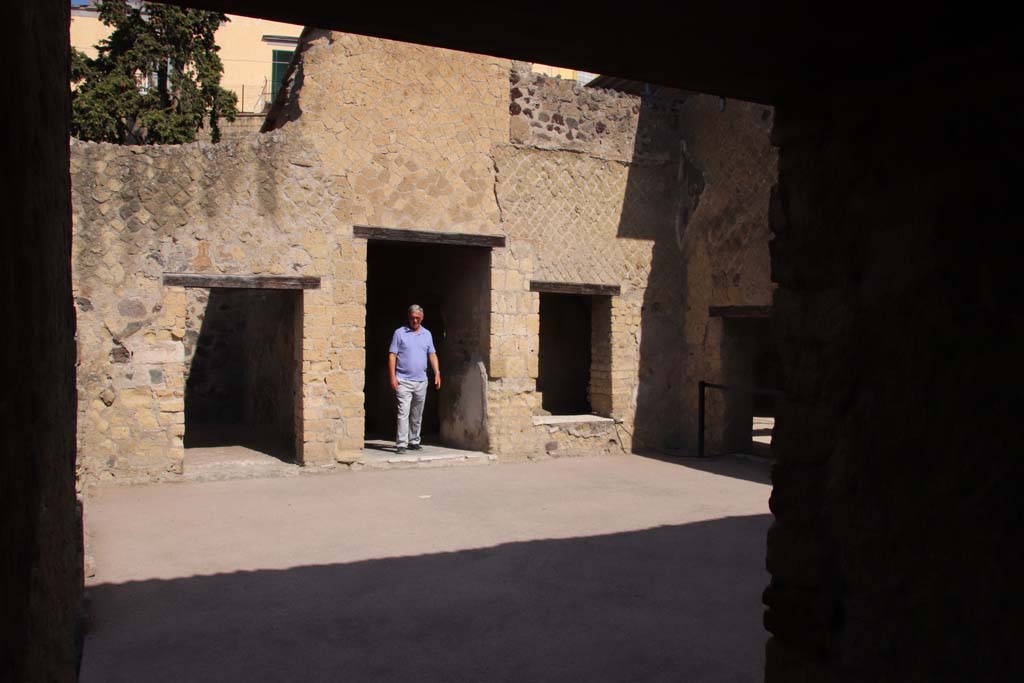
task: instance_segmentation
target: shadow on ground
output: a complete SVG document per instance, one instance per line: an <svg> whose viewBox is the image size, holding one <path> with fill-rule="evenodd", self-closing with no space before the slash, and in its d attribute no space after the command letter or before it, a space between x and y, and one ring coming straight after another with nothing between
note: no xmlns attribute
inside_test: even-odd
<svg viewBox="0 0 1024 683"><path fill-rule="evenodd" d="M771 476L772 463L768 453L760 449L753 449L760 451L753 454L713 454L703 458L688 454L675 454L658 451L636 451L634 455L676 465L721 476L725 476L768 485L772 485Z"/></svg>
<svg viewBox="0 0 1024 683"><path fill-rule="evenodd" d="M294 441L251 425L195 425L187 430L184 441L186 450L197 449L236 448L247 449L271 456L287 463L294 463Z"/></svg>
<svg viewBox="0 0 1024 683"><path fill-rule="evenodd" d="M291 680L404 681L584 680L761 681L765 635L759 594L767 583L764 542L771 516L755 515L592 537L512 543L484 549L331 565L100 585L89 589L94 621L86 643L81 681L275 681Z"/></svg>

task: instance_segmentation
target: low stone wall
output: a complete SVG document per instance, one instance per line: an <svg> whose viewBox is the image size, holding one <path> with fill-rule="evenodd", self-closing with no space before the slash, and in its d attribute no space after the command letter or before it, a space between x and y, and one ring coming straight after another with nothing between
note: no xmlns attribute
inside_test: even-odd
<svg viewBox="0 0 1024 683"><path fill-rule="evenodd" d="M219 125L221 142L227 142L239 140L260 132L266 118L264 114L239 113L234 121L220 120ZM196 140L204 142L211 142L211 132L209 128L203 128L199 132Z"/></svg>
<svg viewBox="0 0 1024 683"><path fill-rule="evenodd" d="M569 457L623 454L627 452L623 442L627 435L623 433L613 419L588 416L551 416L534 418L535 438L543 446L535 451L549 457Z"/></svg>

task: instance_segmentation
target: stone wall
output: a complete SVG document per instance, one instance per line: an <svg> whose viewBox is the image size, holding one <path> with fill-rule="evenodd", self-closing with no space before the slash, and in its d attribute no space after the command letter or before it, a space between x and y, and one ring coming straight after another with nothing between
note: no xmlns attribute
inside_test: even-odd
<svg viewBox="0 0 1024 683"><path fill-rule="evenodd" d="M163 273L303 275L321 277L321 287L302 292L297 338L302 390L295 397L298 460L310 467L349 462L365 434L367 367L385 352L366 347L368 242L352 237L355 225L449 233L506 235L506 247L492 250L483 283L446 328L473 343L440 362L453 371L453 393L483 360L487 379L485 433L467 439L510 460L545 451L546 436L535 428L540 320L539 295L530 291L531 280L619 285L622 293L603 304L595 320L608 330L592 406L619 419L625 447L684 446L694 441L693 428L679 419L697 379L683 364L720 353L707 315L707 303L767 303L767 187L774 173L764 108L734 102L722 112L718 98L651 98L583 89L571 82L535 76L501 59L308 29L262 135L225 143L143 148L74 142L75 292L80 324L80 472L87 477L128 481L177 477L183 455L185 377L200 311L196 291L162 285ZM477 416L455 393L443 410ZM430 278L431 263L423 262L416 278ZM535 127L527 110L553 127Z"/></svg>
<svg viewBox="0 0 1024 683"><path fill-rule="evenodd" d="M624 93L583 88L572 82L528 73L520 64L510 76L510 144L497 147L494 153L497 181L496 192L502 213L502 224L514 249L529 255L520 271L507 279L528 290L529 280L621 286L622 293L610 303L610 375L602 412L624 422L624 433L632 435L637 417L637 397L643 383L639 362L643 302L657 245L666 249L665 274L659 293L667 302L678 301L681 266L674 238L678 141L671 108ZM532 440L525 435L529 415L542 413L538 397L530 392L538 373L540 295L527 293L531 301L514 312L526 314L530 336L507 350L520 353L527 369L526 391L520 385L505 394L521 396L506 407L506 420L524 427L509 437L538 449L550 440L545 429L532 429ZM628 441L626 446L667 445L674 439L664 428L676 421L647 425L636 442ZM679 357L672 345L659 344L666 367L679 369ZM654 136L664 139L674 134L677 140L651 153L640 141ZM648 320L666 340L679 333L671 321L659 327L648 314ZM509 330L522 330L524 321L514 316L507 320ZM671 402L679 398L662 390L657 397ZM491 401L501 410L501 395Z"/></svg>
<svg viewBox="0 0 1024 683"><path fill-rule="evenodd" d="M0 111L0 154L13 172L0 189L5 213L0 239L0 293L7 323L0 359L4 387L0 403L0 557L0 681L74 681L77 668L76 621L80 612L82 589L82 526L76 507L74 468L75 451L74 314L70 294L71 211L68 166L68 131L70 112L67 76L69 65L69 3L18 3L5 9L11 31L8 48L20 64L7 75L13 95Z"/></svg>
<svg viewBox="0 0 1024 683"><path fill-rule="evenodd" d="M340 245L328 217L335 202L331 185L302 145L286 136L267 135L240 142L145 148L74 142L72 148L75 235L73 263L79 323L79 471L92 477L143 480L176 476L183 456L186 322L190 318L187 289L161 284L164 272L315 275L323 277L323 287L302 293L303 442L296 456L309 465L331 464L336 448L347 446L348 428L361 439L362 424L348 425L338 409L343 392L362 385L361 371L349 373L341 358L362 357L361 318L344 306L328 306L338 288L349 296L348 270L340 281L333 276L339 260L332 255L355 252L355 244ZM346 337L335 334L349 324L354 332Z"/></svg>
<svg viewBox="0 0 1024 683"><path fill-rule="evenodd" d="M265 121L265 114L239 113L234 121L220 120L219 125L222 143L246 138L260 131ZM197 140L207 142L211 141L211 132L209 128L204 128L198 131Z"/></svg>
<svg viewBox="0 0 1024 683"><path fill-rule="evenodd" d="M688 98L679 115L684 144L680 178L686 194L681 198L677 236L685 266L682 275L682 299L678 314L682 317L684 346L679 387L682 396L679 415L696 416L699 380L753 386L755 377L742 378L728 373L728 355L731 342L726 337L725 320L708 316L709 306L772 305L773 291L770 276L768 205L779 159L769 137L773 121L773 109L762 105L704 95ZM711 453L729 449L728 418L731 402L744 399L740 395L708 392L706 446ZM693 449L697 426L688 426L683 445Z"/></svg>
<svg viewBox="0 0 1024 683"><path fill-rule="evenodd" d="M510 77L510 139L513 144L545 149L578 151L597 157L624 161L645 160L670 160L678 157L680 129L678 113L682 100L674 97L641 97L612 90L583 87L576 82L533 73L529 64L516 62Z"/></svg>
<svg viewBox="0 0 1024 683"><path fill-rule="evenodd" d="M541 417L535 420L535 429L543 443L543 449L539 449L530 455L530 459L573 457L600 455L612 455L625 453L624 438L621 427L613 419L598 420L584 414L583 416L567 416L563 419Z"/></svg>
<svg viewBox="0 0 1024 683"><path fill-rule="evenodd" d="M492 144L507 139L507 63L496 59L339 34L309 33L301 49L300 71L316 70L318 77L285 94L300 103L302 115L280 131L235 142L144 149L74 142L75 290L81 328L79 469L87 476L131 481L176 476L182 459L186 290L160 284L163 272L287 274L321 276L322 287L302 293L302 446L297 456L307 465L331 465L337 456L363 446L363 411L366 241L352 239L352 224L468 232L498 232L498 213L493 191Z"/></svg>
<svg viewBox="0 0 1024 683"><path fill-rule="evenodd" d="M500 220L493 194L492 146L508 141L507 90L509 63L502 59L352 35L307 29L300 43L290 78L279 100L287 104L286 112L271 112L268 128L287 124L287 133L310 141L327 175L331 176L339 198L333 216L337 226L366 225L450 232L498 234Z"/></svg>
<svg viewBox="0 0 1024 683"><path fill-rule="evenodd" d="M505 319L508 328L531 330L525 344L509 345L506 359L517 352L530 373L526 379L532 383L537 373L536 360L539 349L539 294L527 292L530 280L620 285L621 295L613 298L611 320L611 397L609 414L627 422L626 431L632 433L639 382L639 329L655 243L673 245L675 163L664 162L641 166L573 151L506 145L494 151L497 180L496 192L502 212L503 224L512 247L530 255L526 262L530 267L506 278L521 287L523 303ZM539 410L531 385L528 391L512 390L526 399L517 405L524 420ZM667 276L660 294L670 300L678 300L678 280ZM679 277L678 249L672 246L674 276ZM557 80L555 84L572 93L572 83ZM673 348L658 344L667 358L672 356ZM665 359L669 367L679 368L674 358ZM666 440L651 435L647 443ZM522 434L510 438L523 440Z"/></svg>
<svg viewBox="0 0 1024 683"><path fill-rule="evenodd" d="M765 106L689 93L643 97L580 87L573 83L513 70L511 81L511 146L495 150L497 194L509 240L531 245L533 279L622 285L622 293L611 302L611 394L601 412L622 419L629 446L696 450L697 382L726 380L722 362L729 348L720 319L708 317L709 306L770 305L768 200L777 162L769 137L773 111ZM728 445L726 414L736 399L711 395L708 412L708 447L713 453Z"/></svg>
<svg viewBox="0 0 1024 683"><path fill-rule="evenodd" d="M1014 77L981 59L960 70L945 67L935 81L893 81L892 91L872 94L852 93L780 105L773 135L781 150L779 183L772 197L773 277L778 283L775 314L787 370L786 401L777 419L773 449L777 459L771 505L777 519L769 533L767 563L773 579L767 591L768 681L1009 681L1022 679L1019 636L1021 556L1016 542L1021 526L1019 483L1024 472L1017 442L1022 377L1019 344L1024 328L1018 294L1022 212L1015 180L1021 173L1019 122L1024 108Z"/></svg>

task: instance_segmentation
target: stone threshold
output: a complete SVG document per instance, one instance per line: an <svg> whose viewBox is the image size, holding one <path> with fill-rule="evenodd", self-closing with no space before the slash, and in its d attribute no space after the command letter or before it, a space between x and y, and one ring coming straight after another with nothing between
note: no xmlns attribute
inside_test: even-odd
<svg viewBox="0 0 1024 683"><path fill-rule="evenodd" d="M435 445L424 445L420 451L407 451L401 454L395 453L393 443L379 440L366 442L366 447L357 453L353 461L348 464L348 468L355 471L373 469L409 469L491 464L497 462L497 456L482 452L458 449Z"/></svg>
<svg viewBox="0 0 1024 683"><path fill-rule="evenodd" d="M475 452L463 455L450 454L438 455L424 455L394 454L390 455L374 453L365 455L348 466L353 471L372 469L408 469L472 465L487 465L497 461L497 457L492 454Z"/></svg>
<svg viewBox="0 0 1024 683"><path fill-rule="evenodd" d="M367 448L353 452L351 461L341 462L336 466L327 468L303 467L257 450L240 446L186 449L182 472L182 480L194 482L220 481L241 479L290 477L322 473L327 471L401 469L410 469L492 464L497 462L497 455L480 452L456 449L426 444L422 450L396 454L392 442L367 442Z"/></svg>
<svg viewBox="0 0 1024 683"><path fill-rule="evenodd" d="M303 473L303 467L257 450L240 446L193 448L186 449L182 467L182 479L195 482L232 480L239 479L287 477L297 476Z"/></svg>
<svg viewBox="0 0 1024 683"><path fill-rule="evenodd" d="M614 424L615 420L612 418L588 414L580 415L555 415L533 416L533 426L557 426L583 424Z"/></svg>

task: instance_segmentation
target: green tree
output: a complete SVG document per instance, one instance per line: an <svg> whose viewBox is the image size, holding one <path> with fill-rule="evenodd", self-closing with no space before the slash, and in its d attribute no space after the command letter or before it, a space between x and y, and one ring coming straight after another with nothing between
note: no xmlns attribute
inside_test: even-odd
<svg viewBox="0 0 1024 683"><path fill-rule="evenodd" d="M188 9L155 3L124 0L104 0L98 4L100 21L114 29L111 35L97 44L98 55L94 60L74 49L72 56L72 134L81 139L129 144L174 144L194 141L199 130L207 123L214 143L220 139L219 123L220 119L235 120L237 97L219 85L223 67L214 38L216 29L229 19L222 13Z"/></svg>

